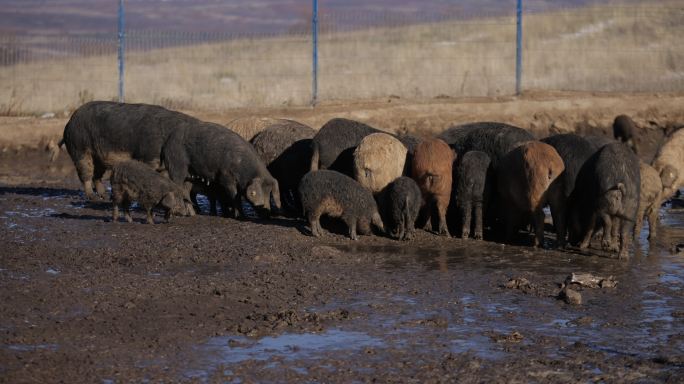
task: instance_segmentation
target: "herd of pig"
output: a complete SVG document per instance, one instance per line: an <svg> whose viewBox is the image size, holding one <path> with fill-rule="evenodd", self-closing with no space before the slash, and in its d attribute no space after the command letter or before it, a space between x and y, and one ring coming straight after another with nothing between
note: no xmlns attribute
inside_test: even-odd
<svg viewBox="0 0 684 384"><path fill-rule="evenodd" d="M330 120L317 131L293 120L274 119L256 134L239 134L229 127L207 122L159 106L96 101L78 107L66 125L60 146L65 145L89 199L105 197L103 177L110 170L114 222L118 221L120 208L130 223L130 205L135 200L146 210L148 223L153 223L153 207L164 208L167 221L173 214L192 215L199 209L197 194L207 196L212 214L216 214L219 205L224 216L246 217L244 201L249 203L259 215L269 215L273 205L279 214L307 219L313 236L322 235L321 216L338 218L347 225L351 239L372 232L371 225L397 239L412 239L417 226L443 235L458 232L462 238L482 239L485 233L493 239L508 242L530 230L536 247L544 245L544 207L550 206L558 247L574 244L586 249L596 231L602 231L601 248L626 257L631 238L640 232L644 215L649 221L649 238L655 234L658 208L684 184L684 128L674 132L663 142L651 166L639 160L636 154L634 122L626 115L616 117L614 127L615 138L561 134L538 140L527 131L504 123L482 122L454 126L433 137L396 136L352 120L337 118Z"/></svg>

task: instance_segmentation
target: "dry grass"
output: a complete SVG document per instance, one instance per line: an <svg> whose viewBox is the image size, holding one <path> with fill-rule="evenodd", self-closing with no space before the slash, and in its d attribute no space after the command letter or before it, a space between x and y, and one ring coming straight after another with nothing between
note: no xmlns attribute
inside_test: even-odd
<svg viewBox="0 0 684 384"><path fill-rule="evenodd" d="M351 32L325 33L320 36L319 98L323 100L379 98L393 95L412 99L442 97L511 95L515 87L515 20L511 16L484 19L453 21L397 27L384 27ZM523 89L640 92L684 92L684 7L675 3L663 3L657 6L639 7L599 6L524 16ZM309 36L287 36L209 43L196 43L178 47L128 52L126 64L126 101L159 104L178 109L213 110L250 106L306 105L311 99L311 45ZM115 99L117 94L117 73L115 48L111 47L108 54L36 61L25 64L0 67L0 113L35 113L68 111L90 99Z"/></svg>

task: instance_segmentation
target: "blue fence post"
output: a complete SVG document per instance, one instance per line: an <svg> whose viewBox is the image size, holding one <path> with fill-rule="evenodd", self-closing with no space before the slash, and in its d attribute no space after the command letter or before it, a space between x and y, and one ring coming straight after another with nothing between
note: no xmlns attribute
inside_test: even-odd
<svg viewBox="0 0 684 384"><path fill-rule="evenodd" d="M522 0L517 0L516 21L516 86L516 95L520 95L521 91L522 52Z"/></svg>
<svg viewBox="0 0 684 384"><path fill-rule="evenodd" d="M312 82L312 96L311 105L315 106L317 102L318 83L317 79L318 71L318 0L313 0L312 15Z"/></svg>
<svg viewBox="0 0 684 384"><path fill-rule="evenodd" d="M118 67L119 75L118 90L118 94L119 102L124 102L124 74L125 50L124 9L124 0L119 0L118 21Z"/></svg>

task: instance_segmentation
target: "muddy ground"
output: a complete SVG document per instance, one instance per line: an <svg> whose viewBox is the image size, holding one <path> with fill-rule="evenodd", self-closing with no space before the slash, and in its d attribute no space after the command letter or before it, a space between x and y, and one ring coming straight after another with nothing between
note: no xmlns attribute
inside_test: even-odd
<svg viewBox="0 0 684 384"><path fill-rule="evenodd" d="M174 219L170 224L144 225L142 212L134 213L135 223L112 223L110 203L85 203L72 163L65 155L48 167L43 151L7 149L0 156L0 382L14 383L29 382L328 382L681 382L684 377L684 255L676 247L684 242L684 211L681 199L663 206L657 239L649 243L643 235L627 262L593 248L587 252L546 250L441 237L422 231L412 242L402 243L380 236L364 236L354 243L338 231L318 240L310 236L303 222L294 220L240 221L204 215ZM578 288L583 304L569 304L557 297L561 285L572 272L615 277L616 288ZM648 138L644 156L656 150L658 137Z"/></svg>

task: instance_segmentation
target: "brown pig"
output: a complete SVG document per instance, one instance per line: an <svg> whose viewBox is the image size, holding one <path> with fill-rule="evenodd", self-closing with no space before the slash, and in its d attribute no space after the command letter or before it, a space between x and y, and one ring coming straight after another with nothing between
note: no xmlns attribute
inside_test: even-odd
<svg viewBox="0 0 684 384"><path fill-rule="evenodd" d="M505 240L509 241L520 226L532 220L536 234L534 242L534 246L542 246L544 233L544 216L543 208L548 202L547 191L552 184L565 169L563 161L556 150L550 145L537 141L530 141L510 151L502 158L497 171L497 189L499 196L499 202L504 211L502 215L504 219L505 231Z"/></svg>
<svg viewBox="0 0 684 384"><path fill-rule="evenodd" d="M438 218L438 234L449 236L446 219L446 214L450 199L452 184L452 173L453 163L457 155L442 139L430 139L422 142L416 147L412 162L411 173L413 178L420 188L423 199L423 206L421 210L421 217L429 216Z"/></svg>

